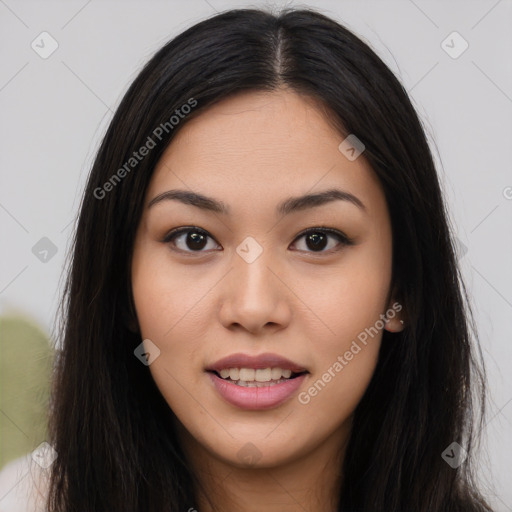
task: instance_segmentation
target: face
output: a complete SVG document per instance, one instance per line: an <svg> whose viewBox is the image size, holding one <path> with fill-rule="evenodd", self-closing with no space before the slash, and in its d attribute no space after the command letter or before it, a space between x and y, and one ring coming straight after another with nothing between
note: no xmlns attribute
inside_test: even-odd
<svg viewBox="0 0 512 512"><path fill-rule="evenodd" d="M277 92L251 92L229 97L183 125L159 161L149 185L135 243L132 264L132 288L140 332L150 354L156 345L160 352L148 369L188 439L188 443L229 464L242 466L248 462L269 468L307 455L349 428L351 416L369 383L376 364L391 285L392 242L390 220L384 194L364 155L351 160L338 148L344 138L329 124L313 100L285 90ZM341 191L324 199L295 200L301 196L321 194L330 190ZM178 190L207 196L210 201L189 196L165 193ZM396 309L388 327L399 319ZM240 358L221 361L232 354Z"/></svg>

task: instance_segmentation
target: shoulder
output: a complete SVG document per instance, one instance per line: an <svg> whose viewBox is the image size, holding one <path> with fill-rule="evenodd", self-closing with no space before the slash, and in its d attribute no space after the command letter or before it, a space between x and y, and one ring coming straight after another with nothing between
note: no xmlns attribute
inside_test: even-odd
<svg viewBox="0 0 512 512"><path fill-rule="evenodd" d="M32 459L32 453L23 456L13 460L6 464L0 471L0 512L44 512L47 493L47 489L49 469L44 469Z"/></svg>

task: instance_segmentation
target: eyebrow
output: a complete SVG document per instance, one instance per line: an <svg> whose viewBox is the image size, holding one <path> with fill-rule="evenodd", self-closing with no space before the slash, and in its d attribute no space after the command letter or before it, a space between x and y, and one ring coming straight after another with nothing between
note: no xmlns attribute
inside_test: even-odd
<svg viewBox="0 0 512 512"><path fill-rule="evenodd" d="M329 189L322 192L289 198L279 204L276 208L276 214L285 215L295 212L323 205L337 200L346 201L356 206L367 214L367 209L361 200L357 197L349 192L338 189ZM226 215L230 215L230 208L223 202L199 193L183 190L169 190L158 195L149 202L148 208L167 200L176 200L188 205L194 206L203 210L210 211Z"/></svg>

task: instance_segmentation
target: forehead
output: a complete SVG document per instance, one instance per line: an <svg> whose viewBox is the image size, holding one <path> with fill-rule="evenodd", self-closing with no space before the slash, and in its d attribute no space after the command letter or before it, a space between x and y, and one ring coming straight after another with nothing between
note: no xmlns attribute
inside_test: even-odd
<svg viewBox="0 0 512 512"><path fill-rule="evenodd" d="M336 130L326 117L323 109L314 99L286 90L271 92L244 92L221 101L184 124L163 154L155 169L148 192L148 201L157 194L175 188L185 188L221 199L228 204L259 198L265 202L276 204L284 197L333 188L342 188L355 195L372 208L378 208L383 199L379 182L369 164L361 157L351 162L338 148L345 137Z"/></svg>

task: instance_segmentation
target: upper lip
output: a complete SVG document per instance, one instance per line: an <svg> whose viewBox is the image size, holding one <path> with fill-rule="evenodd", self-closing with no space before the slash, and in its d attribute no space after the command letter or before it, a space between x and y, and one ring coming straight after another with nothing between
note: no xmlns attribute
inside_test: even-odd
<svg viewBox="0 0 512 512"><path fill-rule="evenodd" d="M218 372L223 369L236 368L251 368L255 369L276 368L289 369L295 373L299 373L307 371L301 365L279 355L271 353L266 353L255 356L241 353L236 353L223 358L217 361L206 368L207 371L216 371Z"/></svg>

